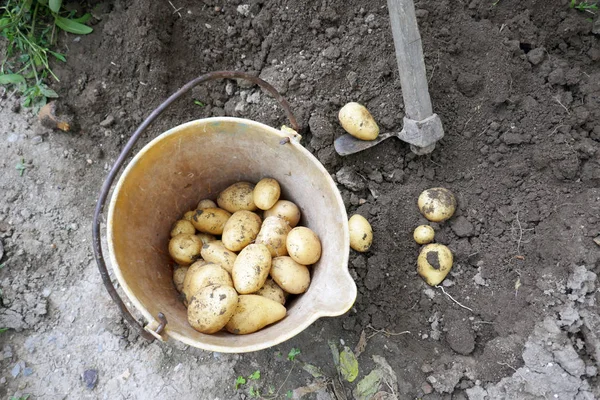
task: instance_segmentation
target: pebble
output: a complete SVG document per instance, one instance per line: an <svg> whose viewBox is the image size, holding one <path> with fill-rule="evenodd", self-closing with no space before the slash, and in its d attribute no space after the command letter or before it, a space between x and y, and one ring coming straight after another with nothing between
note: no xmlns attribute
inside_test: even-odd
<svg viewBox="0 0 600 400"><path fill-rule="evenodd" d="M338 47L337 47L333 45L328 46L323 52L323 56L328 59L333 60L337 59L341 56L341 52Z"/></svg>
<svg viewBox="0 0 600 400"><path fill-rule="evenodd" d="M29 376L33 374L33 369L29 367L27 367L23 369L23 376Z"/></svg>
<svg viewBox="0 0 600 400"><path fill-rule="evenodd" d="M15 378L19 375L22 369L23 367L24 369L24 362L22 361L18 361L11 370L11 372L10 372L12 377Z"/></svg>
<svg viewBox="0 0 600 400"><path fill-rule="evenodd" d="M433 289L429 288L428 288L423 291L423 292L429 299L433 299L435 296L435 291Z"/></svg>
<svg viewBox="0 0 600 400"><path fill-rule="evenodd" d="M34 136L31 140L32 144L36 145L41 143L43 142L43 138L41 136L37 135L38 136Z"/></svg>
<svg viewBox="0 0 600 400"><path fill-rule="evenodd" d="M534 65L538 65L539 64L544 60L545 56L545 48L543 47L539 47L532 50L528 53L527 54L527 58L530 63Z"/></svg>
<svg viewBox="0 0 600 400"><path fill-rule="evenodd" d="M425 382L421 385L421 388L424 394L429 394L433 392L433 388L429 383Z"/></svg>
<svg viewBox="0 0 600 400"><path fill-rule="evenodd" d="M366 187L365 183L360 175L359 175L350 167L344 167L336 173L336 178L339 183L348 189L352 191L359 191L365 189Z"/></svg>
<svg viewBox="0 0 600 400"><path fill-rule="evenodd" d="M369 23L374 21L375 20L375 16L374 14L370 14L364 19L365 23Z"/></svg>
<svg viewBox="0 0 600 400"><path fill-rule="evenodd" d="M92 390L94 389L97 383L98 379L98 371L93 369L92 369L84 371L82 378L87 388L87 389Z"/></svg>
<svg viewBox="0 0 600 400"><path fill-rule="evenodd" d="M101 121L99 125L103 127L108 127L112 125L114 123L115 119L112 115L108 115L103 121Z"/></svg>
<svg viewBox="0 0 600 400"><path fill-rule="evenodd" d="M442 283L442 286L445 287L450 287L454 285L455 283L455 282L449 279L445 279Z"/></svg>

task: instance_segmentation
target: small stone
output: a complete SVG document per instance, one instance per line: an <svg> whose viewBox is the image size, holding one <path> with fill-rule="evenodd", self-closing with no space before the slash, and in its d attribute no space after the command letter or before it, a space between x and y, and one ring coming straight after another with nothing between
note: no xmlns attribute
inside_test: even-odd
<svg viewBox="0 0 600 400"><path fill-rule="evenodd" d="M98 379L98 371L93 369L88 370L84 371L83 376L82 378L85 384L87 389L92 390L94 389L97 383Z"/></svg>
<svg viewBox="0 0 600 400"><path fill-rule="evenodd" d="M597 367L591 365L586 367L586 375L590 377L592 377L596 376L598 372Z"/></svg>
<svg viewBox="0 0 600 400"><path fill-rule="evenodd" d="M548 82L553 85L565 85L566 83L566 79L564 70L561 68L557 68L549 74L548 78Z"/></svg>
<svg viewBox="0 0 600 400"><path fill-rule="evenodd" d="M51 293L51 289L49 288L45 288L42 292L42 296L45 298L49 297Z"/></svg>
<svg viewBox="0 0 600 400"><path fill-rule="evenodd" d="M352 191L357 191L364 190L366 187L365 183L360 175L359 175L350 167L346 166L341 169L336 173L336 177L339 183L348 189Z"/></svg>
<svg viewBox="0 0 600 400"><path fill-rule="evenodd" d="M544 47L540 47L532 50L528 53L527 54L527 58L528 60L531 64L536 65L540 64L544 59L545 55L545 49Z"/></svg>
<svg viewBox="0 0 600 400"><path fill-rule="evenodd" d="M432 299L435 297L435 292L434 290L430 288L426 288L423 292L427 298Z"/></svg>
<svg viewBox="0 0 600 400"><path fill-rule="evenodd" d="M449 279L445 279L442 283L442 286L445 287L450 287L454 285L455 283L455 282Z"/></svg>
<svg viewBox="0 0 600 400"><path fill-rule="evenodd" d="M433 367L429 364L427 363L423 363L421 367L421 371L424 373L429 373L433 372Z"/></svg>
<svg viewBox="0 0 600 400"><path fill-rule="evenodd" d="M341 52L338 47L337 47L333 45L328 46L323 52L323 56L328 59L333 60L337 59L341 56Z"/></svg>
<svg viewBox="0 0 600 400"><path fill-rule="evenodd" d="M374 14L370 14L364 19L365 23L369 23L374 21L375 20L375 16Z"/></svg>
<svg viewBox="0 0 600 400"><path fill-rule="evenodd" d="M478 272L474 277L473 279L475 283L481 286L488 286L488 285L485 279L481 276L481 272Z"/></svg>
<svg viewBox="0 0 600 400"><path fill-rule="evenodd" d="M21 366L22 362L17 362L11 370L11 372L10 372L12 377L15 378L20 374L21 370Z"/></svg>
<svg viewBox="0 0 600 400"><path fill-rule="evenodd" d="M598 236L593 239L593 240L596 244L596 245L600 246L600 236ZM1 259L1 255L0 257Z"/></svg>
<svg viewBox="0 0 600 400"><path fill-rule="evenodd" d="M242 15L245 16L249 16L250 12L250 6L247 4L242 4L237 7L237 12Z"/></svg>
<svg viewBox="0 0 600 400"><path fill-rule="evenodd" d="M429 394L433 392L433 388L429 383L425 382L421 385L421 388L424 394Z"/></svg>
<svg viewBox="0 0 600 400"><path fill-rule="evenodd" d="M23 376L29 376L33 374L33 369L29 367L27 367L23 369Z"/></svg>
<svg viewBox="0 0 600 400"><path fill-rule="evenodd" d="M451 227L454 233L459 237L468 237L473 236L475 232L474 227L464 216L460 216L455 219L451 222Z"/></svg>
<svg viewBox="0 0 600 400"><path fill-rule="evenodd" d="M256 91L251 94L252 95L247 96L246 101L247 103L252 104L256 104L260 102L260 92L258 91Z"/></svg>
<svg viewBox="0 0 600 400"><path fill-rule="evenodd" d="M102 127L107 127L111 126L114 122L115 120L113 116L112 115L108 115L103 121L101 121L99 125Z"/></svg>
<svg viewBox="0 0 600 400"><path fill-rule="evenodd" d="M31 140L32 144L36 145L41 143L43 142L43 138L41 136L37 135L38 136L34 136Z"/></svg>

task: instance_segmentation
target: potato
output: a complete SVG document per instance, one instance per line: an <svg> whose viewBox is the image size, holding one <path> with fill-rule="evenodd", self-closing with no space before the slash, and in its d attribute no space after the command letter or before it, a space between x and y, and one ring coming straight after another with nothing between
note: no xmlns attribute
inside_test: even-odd
<svg viewBox="0 0 600 400"><path fill-rule="evenodd" d="M340 109L338 116L341 125L348 133L357 138L363 140L372 140L376 139L379 133L379 127L370 113L363 105L355 102L348 103Z"/></svg>
<svg viewBox="0 0 600 400"><path fill-rule="evenodd" d="M284 305L286 300L286 294L280 286L278 286L276 282L272 279L268 278L262 288L258 290L255 294L265 297L269 299L277 302Z"/></svg>
<svg viewBox="0 0 600 400"><path fill-rule="evenodd" d="M416 243L421 244L425 244L430 243L434 240L435 232L431 226L427 225L420 225L414 230L413 237Z"/></svg>
<svg viewBox="0 0 600 400"><path fill-rule="evenodd" d="M225 224L231 216L229 212L219 208L208 208L196 210L191 222L198 231L215 235L221 235Z"/></svg>
<svg viewBox="0 0 600 400"><path fill-rule="evenodd" d="M204 233L199 233L195 235L202 241L203 245L210 242L217 240L215 236L210 234Z"/></svg>
<svg viewBox="0 0 600 400"><path fill-rule="evenodd" d="M216 240L210 242L203 245L201 251L201 255L204 260L220 265L224 269L228 272L231 273L233 269L234 262L237 257L235 253L227 249L220 240Z"/></svg>
<svg viewBox="0 0 600 400"><path fill-rule="evenodd" d="M258 182L254 189L253 194L253 200L255 204L259 209L263 210L267 210L273 207L273 206L279 199L281 191L279 183L275 179L269 178L265 178Z"/></svg>
<svg viewBox="0 0 600 400"><path fill-rule="evenodd" d="M289 223L290 227L294 228L298 223L300 219L301 215L300 210L297 205L290 201L284 200L278 200L272 208L269 209L264 212L264 218L266 219L271 216L276 216L280 217L284 219Z"/></svg>
<svg viewBox="0 0 600 400"><path fill-rule="evenodd" d="M221 239L224 246L228 249L235 252L240 251L255 240L261 228L261 218L256 214L250 211L243 210L234 212L225 225Z"/></svg>
<svg viewBox="0 0 600 400"><path fill-rule="evenodd" d="M287 236L291 229L287 221L282 218L276 216L272 216L265 219L256 238L255 243L261 243L266 245L269 250L272 257L284 256L288 254L286 246L286 242Z"/></svg>
<svg viewBox="0 0 600 400"><path fill-rule="evenodd" d="M259 295L239 295L237 306L233 315L229 320L225 327L228 332L235 334L247 334L255 332L266 326L276 322L284 318L286 314L286 308L279 303Z"/></svg>
<svg viewBox="0 0 600 400"><path fill-rule="evenodd" d="M442 282L452 268L453 260L452 252L446 246L439 244L428 244L422 248L417 261L419 274L430 286L436 286Z"/></svg>
<svg viewBox="0 0 600 400"><path fill-rule="evenodd" d="M188 269L188 267L184 266L178 266L174 268L173 273L173 281L177 290L180 294L183 290L183 285Z"/></svg>
<svg viewBox="0 0 600 400"><path fill-rule="evenodd" d="M219 265L212 263L208 263L204 261L198 261L190 266L184 281L183 284L183 293L188 302L190 302L191 298L202 289L205 287L215 285L221 285L233 287L233 283L229 273Z"/></svg>
<svg viewBox="0 0 600 400"><path fill-rule="evenodd" d="M361 215L355 214L348 221L350 241L351 248L359 252L365 252L369 250L373 240L373 232L370 223Z"/></svg>
<svg viewBox="0 0 600 400"><path fill-rule="evenodd" d="M253 195L254 185L248 182L239 182L230 186L224 190L218 195L217 202L219 207L232 213L242 210L253 211L257 209L257 208L253 200Z"/></svg>
<svg viewBox="0 0 600 400"><path fill-rule="evenodd" d="M267 247L263 244L250 244L241 251L234 262L232 273L234 286L239 294L249 294L258 291L264 284L268 276L271 266L271 256Z"/></svg>
<svg viewBox="0 0 600 400"><path fill-rule="evenodd" d="M218 208L217 204L213 201L209 199L202 199L198 204L196 208L199 209L214 208Z"/></svg>
<svg viewBox="0 0 600 400"><path fill-rule="evenodd" d="M274 281L286 292L292 294L298 294L303 293L308 289L311 280L310 276L310 272L307 266L295 262L291 257L285 256L273 258L270 274Z"/></svg>
<svg viewBox="0 0 600 400"><path fill-rule="evenodd" d="M192 211L189 211L184 214L182 219L185 220L189 221L191 222L196 212L195 210L190 210Z"/></svg>
<svg viewBox="0 0 600 400"><path fill-rule="evenodd" d="M235 290L231 286L213 285L204 288L191 298L188 309L188 321L193 328L199 332L209 334L217 332L227 325L230 319L238 308L238 296Z"/></svg>
<svg viewBox="0 0 600 400"><path fill-rule="evenodd" d="M186 266L195 261L200 255L202 248L202 242L199 238L192 234L181 234L171 238L168 248L171 256L178 264Z"/></svg>
<svg viewBox="0 0 600 400"><path fill-rule="evenodd" d="M300 264L307 265L311 265L318 261L321 255L321 244L319 238L313 231L306 227L296 227L289 232L286 241L286 246L289 256L295 261Z"/></svg>
<svg viewBox="0 0 600 400"><path fill-rule="evenodd" d="M439 187L440 188L433 188L423 191L418 198L418 206L422 215L429 220L435 222L441 222L447 220L454 214L457 204L454 195L447 189Z"/></svg>
<svg viewBox="0 0 600 400"><path fill-rule="evenodd" d="M192 223L188 220L180 220L176 221L172 228L170 233L171 237L178 236L176 235L183 234L192 234L192 235L196 233L196 231Z"/></svg>

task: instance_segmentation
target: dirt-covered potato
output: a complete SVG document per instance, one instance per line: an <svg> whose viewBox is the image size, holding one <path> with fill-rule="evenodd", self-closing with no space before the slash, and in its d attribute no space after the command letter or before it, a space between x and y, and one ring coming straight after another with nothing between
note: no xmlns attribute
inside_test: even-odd
<svg viewBox="0 0 600 400"><path fill-rule="evenodd" d="M268 276L271 266L271 262L272 258L268 249L264 244L250 244L239 253L233 265L232 275L234 286L239 294L249 294L258 291L264 284Z"/></svg>
<svg viewBox="0 0 600 400"><path fill-rule="evenodd" d="M306 227L296 227L287 234L286 246L289 256L298 263L305 265L311 265L318 261L321 255L321 243L318 236L313 231Z"/></svg>
<svg viewBox="0 0 600 400"><path fill-rule="evenodd" d="M184 220L186 220L191 222L196 212L195 210L190 210L192 211L188 211L185 213L184 214L182 218Z"/></svg>
<svg viewBox="0 0 600 400"><path fill-rule="evenodd" d="M291 229L288 223L285 219L276 216L272 216L265 219L256 238L255 243L261 243L266 245L269 250L272 257L284 256L288 254L286 246L286 242L287 236Z"/></svg>
<svg viewBox="0 0 600 400"><path fill-rule="evenodd" d="M209 199L202 199L204 200L200 200L196 208L199 209L214 208L218 208L217 204L213 201Z"/></svg>
<svg viewBox="0 0 600 400"><path fill-rule="evenodd" d="M171 256L178 264L186 266L192 263L199 258L202 248L202 242L199 238L192 234L181 234L171 238L168 248Z"/></svg>
<svg viewBox="0 0 600 400"><path fill-rule="evenodd" d="M370 113L367 108L360 104L355 102L350 102L340 109L338 116L341 125L348 133L357 138L363 140L372 140L376 139L379 133L379 127Z"/></svg>
<svg viewBox="0 0 600 400"><path fill-rule="evenodd" d="M257 209L257 208L253 200L253 196L254 184L247 182L237 182L224 190L217 196L217 203L219 207L232 213L242 210L253 211Z"/></svg>
<svg viewBox="0 0 600 400"><path fill-rule="evenodd" d="M188 220L180 220L176 221L171 230L170 235L172 237L182 234L195 234L196 230L192 223Z"/></svg>
<svg viewBox="0 0 600 400"><path fill-rule="evenodd" d="M209 334L217 332L227 325L230 319L238 307L238 295L233 287L220 285L216 285L203 288L191 298L188 308L188 321L193 328L199 332Z"/></svg>
<svg viewBox="0 0 600 400"><path fill-rule="evenodd" d="M280 186L278 182L274 179L270 178L264 178L258 182L254 189L253 194L253 199L255 204L259 209L263 210L267 210L273 207L273 206L279 199L281 192Z"/></svg>
<svg viewBox="0 0 600 400"><path fill-rule="evenodd" d="M231 217L231 213L220 208L207 208L205 209L198 209L193 217L191 222L198 231L215 235L221 235L226 222Z"/></svg>
<svg viewBox="0 0 600 400"><path fill-rule="evenodd" d="M268 278L262 288L258 290L255 294L262 296L277 302L283 305L285 305L286 298L286 294L280 286L278 286L276 282L272 279Z"/></svg>
<svg viewBox="0 0 600 400"><path fill-rule="evenodd" d="M201 232L201 233L196 234L196 235L202 242L204 244L217 240L215 236L210 234L204 233Z"/></svg>
<svg viewBox="0 0 600 400"><path fill-rule="evenodd" d="M208 263L204 261L199 261L190 266L183 283L183 293L188 302L189 302L192 297L203 288L212 285L221 285L233 287L233 283L229 273L219 265L212 263Z"/></svg>
<svg viewBox="0 0 600 400"><path fill-rule="evenodd" d="M256 214L250 211L242 210L234 212L225 225L221 239L224 246L228 249L235 252L240 251L255 240L261 228L261 218Z"/></svg>
<svg viewBox="0 0 600 400"><path fill-rule="evenodd" d="M183 290L183 285L188 269L188 267L184 266L178 266L174 268L173 273L173 281L177 291L181 293Z"/></svg>
<svg viewBox="0 0 600 400"><path fill-rule="evenodd" d="M291 257L284 256L282 257L277 257L272 259L272 264L270 272L270 275L277 284L279 286L286 292L292 294L298 294L303 293L308 289L311 280L310 276L310 272L307 266L295 262Z"/></svg>
<svg viewBox="0 0 600 400"><path fill-rule="evenodd" d="M225 327L228 332L235 334L249 334L257 331L268 325L272 324L284 318L286 314L286 308L278 302L259 295L239 295L237 306L233 315L229 320Z"/></svg>
<svg viewBox="0 0 600 400"><path fill-rule="evenodd" d="M216 240L207 243L202 246L201 253L202 258L205 260L219 265L228 272L231 273L232 272L234 263L237 256L235 253L227 249L220 240Z"/></svg>
<svg viewBox="0 0 600 400"><path fill-rule="evenodd" d="M426 244L430 243L434 240L435 232L431 226L427 225L420 225L414 230L413 235L414 240L418 244Z"/></svg>
<svg viewBox="0 0 600 400"><path fill-rule="evenodd" d="M369 250L373 240L373 232L370 223L361 215L355 214L348 221L350 241L351 248L359 252L365 252Z"/></svg>
<svg viewBox="0 0 600 400"><path fill-rule="evenodd" d="M419 275L430 285L435 286L442 282L450 271L453 263L453 256L451 251L446 246L439 244L428 244L422 248L417 261Z"/></svg>
<svg viewBox="0 0 600 400"><path fill-rule="evenodd" d="M439 187L425 190L420 195L418 199L418 206L422 215L430 221L437 222L441 222L451 218L455 211L457 203L453 194L447 189Z"/></svg>
<svg viewBox="0 0 600 400"><path fill-rule="evenodd" d="M300 210L297 205L290 201L284 200L280 200L275 203L273 207L269 209L264 211L264 218L266 219L272 216L277 216L282 218L286 220L292 228L296 226L301 218L301 214Z"/></svg>

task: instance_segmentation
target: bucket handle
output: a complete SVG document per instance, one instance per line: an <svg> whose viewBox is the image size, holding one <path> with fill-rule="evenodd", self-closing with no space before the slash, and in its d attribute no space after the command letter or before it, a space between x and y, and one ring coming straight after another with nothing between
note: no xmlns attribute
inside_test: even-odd
<svg viewBox="0 0 600 400"><path fill-rule="evenodd" d="M130 313L111 281L105 262L101 244L100 229L100 219L112 184L134 145L145 130L158 116L176 100L191 89L199 84L216 79L242 79L247 80L259 86L265 91L271 94L283 109L293 129L298 131L297 121L291 110L289 103L272 85L257 77L244 72L232 71L215 71L200 76L190 81L174 93L155 109L138 127L128 141L115 162L102 186L94 212L93 225L93 246L95 259L103 282L110 296L119 309L123 317L130 325L136 329L141 336L151 342L161 335L167 323L165 316L160 312L157 319L161 322L153 333L147 331Z"/></svg>

